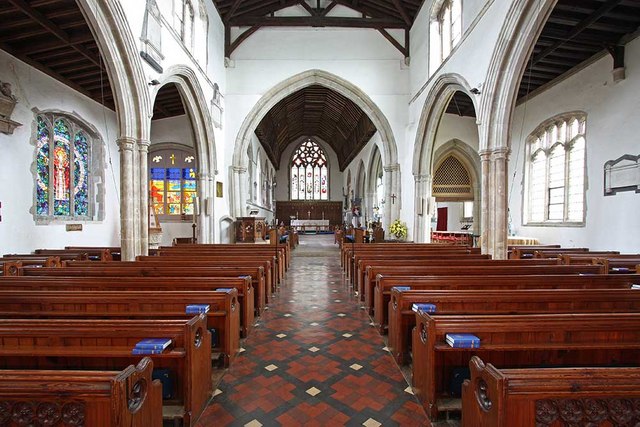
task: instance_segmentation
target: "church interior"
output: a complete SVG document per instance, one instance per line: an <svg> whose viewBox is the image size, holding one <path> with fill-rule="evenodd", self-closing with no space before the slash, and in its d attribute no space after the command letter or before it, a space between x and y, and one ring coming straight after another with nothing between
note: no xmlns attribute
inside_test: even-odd
<svg viewBox="0 0 640 427"><path fill-rule="evenodd" d="M3 0L0 4L0 149L7 161L0 174L0 346L0 425L101 426L594 426L640 424L640 182L640 0Z"/></svg>

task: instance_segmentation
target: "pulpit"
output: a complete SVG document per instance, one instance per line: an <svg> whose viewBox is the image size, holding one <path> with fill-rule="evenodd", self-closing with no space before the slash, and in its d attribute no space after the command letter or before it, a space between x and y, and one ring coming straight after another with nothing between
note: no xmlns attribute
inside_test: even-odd
<svg viewBox="0 0 640 427"><path fill-rule="evenodd" d="M235 228L236 242L249 243L254 243L261 240L259 239L265 240L266 236L266 226L264 217L237 217L235 224Z"/></svg>

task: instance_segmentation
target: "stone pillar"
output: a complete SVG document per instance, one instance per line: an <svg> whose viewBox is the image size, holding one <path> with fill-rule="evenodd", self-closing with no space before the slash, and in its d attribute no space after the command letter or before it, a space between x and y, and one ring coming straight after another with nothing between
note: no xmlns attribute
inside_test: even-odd
<svg viewBox="0 0 640 427"><path fill-rule="evenodd" d="M136 141L134 138L124 137L117 140L120 154L120 211L121 233L121 254L123 261L130 261L135 259L136 252L134 190L133 192L134 182L134 148Z"/></svg>
<svg viewBox="0 0 640 427"><path fill-rule="evenodd" d="M207 183L208 185L207 190L208 197L210 200L209 206L211 211L207 212L206 211L207 217L206 216L208 228L207 226L204 243L215 243L215 238L214 234L216 229L215 218L215 207L216 193L215 176L217 175L217 171L215 169L212 174L208 174L207 179Z"/></svg>
<svg viewBox="0 0 640 427"><path fill-rule="evenodd" d="M494 195L492 208L494 221L493 230L493 247L492 254L494 259L506 259L507 255L508 229L508 202L507 198L508 178L508 163L509 149L506 147L501 147L493 150L491 157L494 181Z"/></svg>
<svg viewBox="0 0 640 427"><path fill-rule="evenodd" d="M206 243L205 239L206 219L206 208L208 193L208 174L205 172L199 172L197 175L197 180L199 207L199 212L194 211L196 227L196 236L198 243Z"/></svg>
<svg viewBox="0 0 640 427"><path fill-rule="evenodd" d="M490 177L491 171L490 162L491 152L488 150L483 150L479 152L481 159L481 207L480 211L481 215L480 227L481 245L481 250L483 254L490 253L489 249L490 245L490 214L490 195L492 191L490 184Z"/></svg>
<svg viewBox="0 0 640 427"><path fill-rule="evenodd" d="M144 140L138 140L138 153L139 181L140 192L138 200L138 204L140 213L138 224L139 224L139 238L137 255L148 255L149 237L148 233L149 229L149 192L148 185L149 181L148 172L148 149L151 142Z"/></svg>
<svg viewBox="0 0 640 427"><path fill-rule="evenodd" d="M383 167L384 173L385 203L383 222L384 227L388 228L393 221L399 218L400 207L399 176L399 164L395 163L396 164L386 165ZM391 196L395 196L395 199Z"/></svg>
<svg viewBox="0 0 640 427"><path fill-rule="evenodd" d="M415 212L414 221L413 240L418 243L430 242L430 222L431 216L428 211L429 198L431 195L432 186L431 188L431 175L422 174L424 175L414 175L415 185L415 200L414 204Z"/></svg>
<svg viewBox="0 0 640 427"><path fill-rule="evenodd" d="M247 167L232 166L233 178L232 182L233 188L233 214L235 217L239 217L244 216L244 205L246 198L246 194L244 191L246 187L246 177Z"/></svg>

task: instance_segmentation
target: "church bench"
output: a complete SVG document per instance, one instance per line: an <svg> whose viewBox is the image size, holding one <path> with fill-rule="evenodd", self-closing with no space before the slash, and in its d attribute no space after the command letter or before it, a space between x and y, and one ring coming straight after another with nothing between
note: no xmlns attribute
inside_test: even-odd
<svg viewBox="0 0 640 427"><path fill-rule="evenodd" d="M66 255L79 254L84 257L88 260L95 261L113 261L113 258L109 249L105 248L87 248L83 249L38 249L34 250L34 254L49 255Z"/></svg>
<svg viewBox="0 0 640 427"><path fill-rule="evenodd" d="M4 254L2 259L45 259L48 257L57 258L60 262L68 260L88 260L88 254L85 252L71 252L67 253L47 254L28 253L30 254Z"/></svg>
<svg viewBox="0 0 640 427"><path fill-rule="evenodd" d="M382 250L378 249L372 250L353 250L349 249L345 251L347 257L346 262L343 267L348 278L353 277L353 270L357 263L357 259L364 257L376 257L380 258L391 257L408 259L419 254L424 256L431 255L451 255L455 254L462 255L472 255L490 258L490 255L481 255L479 250L471 250L462 246L440 245L439 249L433 246L427 247L415 247L410 249L406 248ZM389 247L396 245L386 245Z"/></svg>
<svg viewBox="0 0 640 427"><path fill-rule="evenodd" d="M553 252L564 251L567 253L571 252L572 253L588 252L590 248L563 248L558 245L546 246L539 246L519 246L514 248L511 253L511 258L513 259L534 258L536 252Z"/></svg>
<svg viewBox="0 0 640 427"><path fill-rule="evenodd" d="M211 278L221 278L225 277L234 278L248 276L250 277L254 293L254 306L255 312L258 316L263 312L266 305L266 293L264 271L263 267L235 267L231 266L223 267L195 267L183 268L179 266L171 266L168 262L160 266L145 266L143 262L125 261L114 263L94 263L90 266L84 267L65 267L56 271L52 269L23 269L22 274L29 276L63 276L96 277L104 276L117 277L169 277L182 278L184 282L196 277Z"/></svg>
<svg viewBox="0 0 640 427"><path fill-rule="evenodd" d="M242 258L249 258L259 256L267 257L270 261L272 256L276 258L272 264L273 270L279 281L284 278L287 267L284 255L284 251L280 247L276 253L275 248L268 246L259 250L250 249L248 250L234 248L224 249L204 247L205 248L191 247L185 248L179 246L159 250L157 256L220 256Z"/></svg>
<svg viewBox="0 0 640 427"><path fill-rule="evenodd" d="M111 276L104 274L93 277L83 269L74 270L73 275L46 274L41 276L4 277L0 279L0 290L15 290L88 291L154 291L163 293L173 291L211 291L221 288L234 288L238 291L239 311L239 321L240 335L246 337L253 328L255 322L254 297L255 292L249 278L245 277L189 277L187 281L182 277L162 277Z"/></svg>
<svg viewBox="0 0 640 427"><path fill-rule="evenodd" d="M624 254L605 252L589 252L585 253L573 254L567 253L563 253L558 256L560 263L565 265L584 264L594 264L594 258L606 258L610 257L615 258L622 258L626 257L630 259L640 259L640 254Z"/></svg>
<svg viewBox="0 0 640 427"><path fill-rule="evenodd" d="M499 369L490 363L486 364L475 355L470 362L470 379L465 381L462 388L462 422L465 427L549 427L553 425L635 425L640 421L640 414L637 409L640 405L640 367L583 367Z"/></svg>
<svg viewBox="0 0 640 427"><path fill-rule="evenodd" d="M397 262L427 260L462 259L480 259L491 260L491 255L475 254L471 254L459 251L452 251L446 250L435 252L430 250L424 251L416 250L410 256L403 253L387 253L389 254L380 253L370 254L366 253L354 254L352 265L347 268L348 273L347 277L352 280L354 287L357 286L358 291L362 292L363 280L366 275L366 268L370 265L374 265L379 262Z"/></svg>
<svg viewBox="0 0 640 427"><path fill-rule="evenodd" d="M196 254L180 253L176 254L157 256L140 256L136 257L136 261L141 261L148 265L162 265L167 262L178 263L182 265L187 264L194 266L199 265L208 267L219 266L263 266L265 273L265 284L269 296L275 293L278 285L283 278L280 277L273 255L245 255L235 256Z"/></svg>
<svg viewBox="0 0 640 427"><path fill-rule="evenodd" d="M380 258L367 258L359 260L358 273L357 278L358 282L356 288L361 296L360 300L365 301L365 292L375 287L375 267L398 267L405 266L409 268L417 267L448 266L497 265L549 265L554 264L552 261L544 260L540 263L534 263L529 260L513 262L512 260L507 261L503 260L492 260L489 255L461 255L457 254L449 255L444 254L426 255L419 254L409 259L403 256L399 258L394 257Z"/></svg>
<svg viewBox="0 0 640 427"><path fill-rule="evenodd" d="M388 293L390 289L378 288L377 281L378 275L391 276L397 275L428 276L435 276L448 275L452 276L471 275L538 275L561 274L565 275L590 274L603 274L603 266L585 265L572 266L554 265L499 265L495 266L483 265L449 266L442 265L438 266L370 266L371 271L367 273L367 278L372 277L377 278L365 283L364 289L365 297L365 306L372 315L377 311L384 314L386 320L386 305L388 301Z"/></svg>
<svg viewBox="0 0 640 427"><path fill-rule="evenodd" d="M508 259L514 259L533 258L533 251L540 249L556 249L562 247L556 243L555 245L508 245L507 254L508 252ZM520 256L523 254L522 250L527 252L523 252L528 256Z"/></svg>
<svg viewBox="0 0 640 427"><path fill-rule="evenodd" d="M637 364L637 356L640 349L640 313L543 314L527 315L429 315L425 313L416 313L416 325L412 333L413 369L413 383L414 391L432 421L437 419L445 404L450 408L460 408L459 401L444 400L450 391L446 380L453 368L468 366L472 356L477 355L487 362L503 368L542 366L628 366ZM453 348L446 343L444 336L449 333L470 333L480 338L480 348Z"/></svg>
<svg viewBox="0 0 640 427"><path fill-rule="evenodd" d="M47 267L62 267L62 262L60 256L47 256L41 255L28 254L24 255L4 255L0 260L3 264L12 265L10 264L20 262L22 266ZM11 269L11 271L7 272L7 268L4 268L4 274L8 275L13 274L14 269Z"/></svg>
<svg viewBox="0 0 640 427"><path fill-rule="evenodd" d="M162 427L162 387L159 380L152 380L153 361L146 356L135 366L131 365L119 371L41 370L0 370L0 425L30 425L59 426L59 420L65 420L67 426L124 427Z"/></svg>
<svg viewBox="0 0 640 427"><path fill-rule="evenodd" d="M568 249L561 249L555 250L538 250L534 252L534 258L555 258L561 260L563 255L583 255L595 257L596 256L602 256L615 255L620 253L617 251L597 251L585 250L587 251Z"/></svg>
<svg viewBox="0 0 640 427"><path fill-rule="evenodd" d="M473 248L456 245L447 245L424 243L368 243L354 244L344 245L341 250L341 265L345 270L351 260L352 252L359 253L404 253L410 255L413 251L420 250L432 250L436 251L445 250L468 251L468 253L480 253L479 248Z"/></svg>
<svg viewBox="0 0 640 427"><path fill-rule="evenodd" d="M86 251L101 250L108 250L110 254L113 261L121 261L121 248L114 246L111 247L107 246L103 247L99 246L65 246L65 249L74 250ZM149 248L149 255L154 250Z"/></svg>
<svg viewBox="0 0 640 427"><path fill-rule="evenodd" d="M209 400L212 391L211 364L211 335L206 327L205 315L199 315L187 320L105 320L83 319L74 320L62 319L0 319L0 369L48 369L121 370L133 363L138 363L144 356L131 354L136 342L148 338L170 338L173 344L160 354L147 355L152 359L154 369L170 369L175 377L172 399L164 399L163 404L163 418L182 418L185 426L194 425Z"/></svg>
<svg viewBox="0 0 640 427"><path fill-rule="evenodd" d="M291 251L288 245L279 246L276 248L270 245L252 244L182 244L168 247L163 246L159 248L159 253L165 252L180 251L187 249L190 250L200 250L210 252L225 253L248 252L268 254L273 253L277 250L278 256L278 262L282 264L285 269L288 269L290 265Z"/></svg>
<svg viewBox="0 0 640 427"><path fill-rule="evenodd" d="M480 285L472 289L443 289L433 290L427 289L404 291L392 289L388 310L388 348L397 363L403 365L409 362L409 347L411 343L411 331L415 324L415 313L411 310L414 303L426 303L435 304L437 315L460 314L528 314L552 312L558 313L617 312L640 312L640 293L629 288L619 289L545 289L540 287L545 285L538 283L534 280L528 280L522 284L518 278L520 289L490 289L491 283L484 289Z"/></svg>
<svg viewBox="0 0 640 427"><path fill-rule="evenodd" d="M229 292L203 291L164 291L160 294L156 291L114 291L24 290L0 290L0 318L73 318L154 319L191 318L195 314L186 314L186 306L190 304L208 304L210 309L206 316L208 329L214 328L217 333L217 345L211 349L220 353L224 366L229 366L239 352L240 345L239 340L240 310L236 289Z"/></svg>
<svg viewBox="0 0 640 427"><path fill-rule="evenodd" d="M622 274L633 272L636 270L636 266L640 264L640 255L618 255L611 257L599 257L592 259L593 264L602 265L609 273Z"/></svg>

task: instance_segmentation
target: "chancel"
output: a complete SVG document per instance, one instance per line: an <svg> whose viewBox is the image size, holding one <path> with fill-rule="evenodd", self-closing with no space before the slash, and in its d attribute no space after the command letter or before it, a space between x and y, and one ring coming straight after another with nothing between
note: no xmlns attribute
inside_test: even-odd
<svg viewBox="0 0 640 427"><path fill-rule="evenodd" d="M284 1L238 0L7 0L0 5L0 148L3 154L0 230L0 425L183 426L244 425L485 426L640 425L640 384L640 239L640 154L637 136L640 132L640 2L636 0L306 0Z"/></svg>

